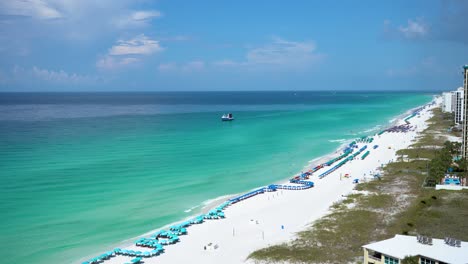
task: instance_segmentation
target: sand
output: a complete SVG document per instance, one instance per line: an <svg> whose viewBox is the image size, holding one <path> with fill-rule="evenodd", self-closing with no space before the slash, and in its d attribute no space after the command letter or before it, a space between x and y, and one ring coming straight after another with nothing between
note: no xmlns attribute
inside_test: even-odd
<svg viewBox="0 0 468 264"><path fill-rule="evenodd" d="M318 176L330 167L326 167L313 174L310 180L315 183L315 187L307 190L297 191L280 190L275 192L262 194L233 205L225 209L226 218L218 220L205 220L205 223L188 227L188 235L180 236L180 242L174 245L165 246L165 251L162 255L143 259L144 263L245 263L249 254L257 249L294 239L296 233L308 227L316 220L327 214L331 205L351 193L355 185L352 180L358 178L360 182L372 180L371 172L375 172L383 165L397 159L396 151L403 148L407 148L414 140L417 135L427 127L426 121L431 117L430 109L438 106L442 101L438 98L435 105L428 106L417 116L409 120L415 130L404 133L386 133L374 137L374 141L368 145L369 155L365 160L361 160L359 155L357 159L349 162L324 178L318 180ZM129 262L132 258L127 256L116 256L104 262L108 264ZM145 251L149 250L134 245L126 248L136 250ZM203 249L209 244L217 245L216 249ZM404 120L399 120L397 124L404 124ZM310 163L311 168L319 163ZM342 177L346 174L350 174L349 178ZM378 145L378 149L373 149L373 145ZM366 144L358 143L359 148Z"/></svg>

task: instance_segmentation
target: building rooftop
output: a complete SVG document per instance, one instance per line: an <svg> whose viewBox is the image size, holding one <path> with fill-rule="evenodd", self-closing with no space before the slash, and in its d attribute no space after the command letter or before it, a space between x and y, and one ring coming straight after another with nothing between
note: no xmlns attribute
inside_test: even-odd
<svg viewBox="0 0 468 264"><path fill-rule="evenodd" d="M464 65L463 69L464 67L464 69L468 69L468 65Z"/></svg>
<svg viewBox="0 0 468 264"><path fill-rule="evenodd" d="M365 248L382 253L383 254L400 259L402 259L408 256L414 256L418 255L443 262L455 264L468 264L468 242L461 242L461 247L456 247L445 244L443 239L432 239L432 245L423 244L418 242L415 236L396 235L396 237L362 246Z"/></svg>

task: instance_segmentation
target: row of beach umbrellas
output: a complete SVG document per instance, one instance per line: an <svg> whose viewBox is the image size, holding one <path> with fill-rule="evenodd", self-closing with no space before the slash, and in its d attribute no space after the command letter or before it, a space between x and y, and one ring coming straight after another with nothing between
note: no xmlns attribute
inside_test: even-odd
<svg viewBox="0 0 468 264"><path fill-rule="evenodd" d="M356 140L359 142L364 143L372 143L374 139L372 138L374 137L370 137L364 136Z"/></svg>
<svg viewBox="0 0 468 264"><path fill-rule="evenodd" d="M323 178L337 169L342 166L347 162L350 160L354 159L354 158L367 148L367 146L363 146L359 151L353 154L346 159L342 161L330 169L320 175L319 178Z"/></svg>

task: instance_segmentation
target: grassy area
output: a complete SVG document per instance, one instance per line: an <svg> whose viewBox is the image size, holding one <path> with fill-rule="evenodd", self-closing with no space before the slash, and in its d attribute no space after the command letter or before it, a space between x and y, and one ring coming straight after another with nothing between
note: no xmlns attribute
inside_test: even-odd
<svg viewBox="0 0 468 264"><path fill-rule="evenodd" d="M421 135L418 142L406 149L398 152L399 155L407 155L408 159L395 162L387 165L384 169L383 177L379 180L359 184L356 189L363 193L350 195L341 203L333 205L331 213L312 224L310 228L298 234L296 239L288 243L272 246L254 252L248 257L257 262L323 263L362 262L362 245L375 241L392 237L396 234L420 234L437 238L449 236L468 241L468 196L468 191L457 192L439 191L422 187L427 175L429 159L436 157L437 153L433 148L427 148L428 145L441 149L447 139L442 136L450 132L446 129L452 125L452 117L441 113L440 109L435 109L428 128Z"/></svg>
<svg viewBox="0 0 468 264"><path fill-rule="evenodd" d="M459 133L450 132L447 130L454 125L454 120L452 114L443 113L440 108L433 109L433 116L428 121L429 127L423 132L414 145L411 146L414 148L425 148L433 146L442 146L447 139L445 137L441 137L441 135L459 136Z"/></svg>
<svg viewBox="0 0 468 264"><path fill-rule="evenodd" d="M468 222L465 220L468 219L468 190L453 192L455 191L436 191L432 189L426 189L420 194L410 208L402 216L400 222L395 222L392 228L394 231L402 233L420 234L438 238L443 238L447 236L463 240L468 242Z"/></svg>

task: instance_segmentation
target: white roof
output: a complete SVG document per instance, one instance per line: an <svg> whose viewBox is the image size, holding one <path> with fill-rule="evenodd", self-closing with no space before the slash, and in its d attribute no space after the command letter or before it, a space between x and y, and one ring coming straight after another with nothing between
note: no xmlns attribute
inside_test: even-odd
<svg viewBox="0 0 468 264"><path fill-rule="evenodd" d="M453 264L468 264L468 242L461 242L461 247L455 247L445 244L443 239L432 239L432 245L426 245L418 242L416 236L395 235L395 237L390 239L384 240L363 246L364 248L382 253L382 254L397 258L401 260L407 256L415 256L417 255L440 261Z"/></svg>

